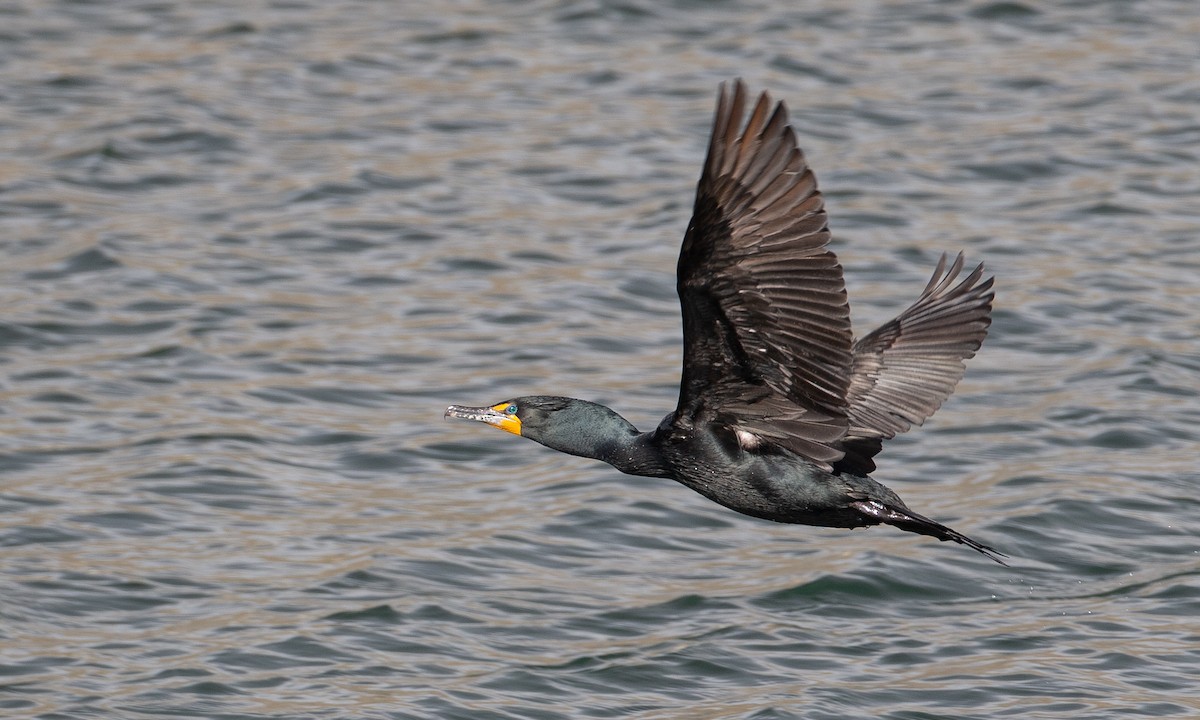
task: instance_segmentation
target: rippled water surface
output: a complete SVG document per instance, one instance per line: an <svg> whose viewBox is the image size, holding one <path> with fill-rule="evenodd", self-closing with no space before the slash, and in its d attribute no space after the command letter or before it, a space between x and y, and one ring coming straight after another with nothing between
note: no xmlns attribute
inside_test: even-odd
<svg viewBox="0 0 1200 720"><path fill-rule="evenodd" d="M88 3L16 1L0 7L0 547L0 715L26 718L844 718L934 719L1196 717L1200 714L1200 512L1196 448L1200 381L1200 65L1200 7L1191 2L505 2ZM646 427L675 404L681 339L673 273L719 81L738 76L784 100L825 191L860 333L914 300L941 252L961 249L997 276L995 325L957 394L926 427L889 443L876 473L918 509L1011 554L1005 569L966 549L881 528L851 532L767 523L736 515L671 482L636 478L479 426L442 422L447 403L487 404L525 393L569 394L608 403Z"/></svg>

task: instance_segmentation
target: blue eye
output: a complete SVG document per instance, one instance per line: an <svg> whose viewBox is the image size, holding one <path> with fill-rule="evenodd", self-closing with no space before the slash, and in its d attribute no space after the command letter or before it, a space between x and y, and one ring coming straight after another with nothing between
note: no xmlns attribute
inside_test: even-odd
<svg viewBox="0 0 1200 720"><path fill-rule="evenodd" d="M510 404L504 410L505 414L512 415L516 414L518 410L517 406L514 404Z"/></svg>

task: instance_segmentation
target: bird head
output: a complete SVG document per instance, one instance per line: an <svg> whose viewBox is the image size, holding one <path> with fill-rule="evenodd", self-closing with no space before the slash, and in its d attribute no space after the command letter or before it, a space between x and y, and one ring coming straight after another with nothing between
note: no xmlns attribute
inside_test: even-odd
<svg viewBox="0 0 1200 720"><path fill-rule="evenodd" d="M511 433L541 442L547 431L555 427L562 428L582 419L580 415L585 413L595 404L564 397L536 396L526 396L510 399L490 406L475 407L452 405L447 408L444 417L484 422Z"/></svg>
<svg viewBox="0 0 1200 720"><path fill-rule="evenodd" d="M572 398L548 396L523 396L485 407L449 406L444 417L483 422L563 452L589 457L596 457L604 441L636 434L636 429L617 413L602 405Z"/></svg>

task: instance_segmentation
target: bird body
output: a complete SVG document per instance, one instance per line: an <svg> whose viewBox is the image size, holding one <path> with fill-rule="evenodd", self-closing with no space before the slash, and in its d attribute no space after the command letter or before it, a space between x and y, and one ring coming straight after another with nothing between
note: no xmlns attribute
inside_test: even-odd
<svg viewBox="0 0 1200 720"><path fill-rule="evenodd" d="M1003 564L997 551L909 509L894 492L869 477L883 441L924 422L951 393L986 334L990 319L992 279L982 280L982 264L954 285L964 266L961 254L948 267L944 255L919 300L891 321L854 342L841 266L827 244L830 238L822 197L787 120L786 108L761 94L744 126L746 88L737 80L729 91L722 85L707 158L676 270L683 317L684 357L678 406L653 431L641 432L609 407L573 398L526 395L488 407L449 406L446 416L486 422L565 453L601 460L628 474L673 479L718 503L743 514L778 522L847 528L882 524L966 545Z"/></svg>

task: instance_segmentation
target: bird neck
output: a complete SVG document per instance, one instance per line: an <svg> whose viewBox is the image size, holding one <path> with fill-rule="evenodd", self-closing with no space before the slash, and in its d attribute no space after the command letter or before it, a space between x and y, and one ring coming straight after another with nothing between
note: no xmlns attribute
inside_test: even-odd
<svg viewBox="0 0 1200 720"><path fill-rule="evenodd" d="M655 433L640 433L633 424L606 406L570 398L568 407L558 412L553 432L539 433L531 438L550 448L573 455L600 460L627 474L655 477L671 477L669 468L653 438Z"/></svg>
<svg viewBox="0 0 1200 720"><path fill-rule="evenodd" d="M603 452L597 458L611 465L625 474L653 477L672 477L671 471L658 447L653 441L654 433L640 433L630 424L633 434L619 439L610 446L602 446Z"/></svg>

